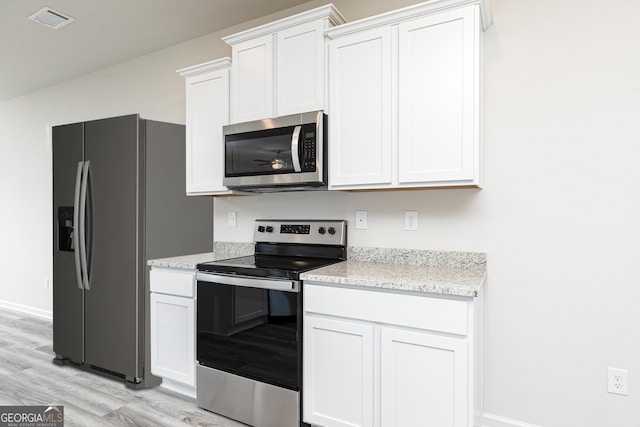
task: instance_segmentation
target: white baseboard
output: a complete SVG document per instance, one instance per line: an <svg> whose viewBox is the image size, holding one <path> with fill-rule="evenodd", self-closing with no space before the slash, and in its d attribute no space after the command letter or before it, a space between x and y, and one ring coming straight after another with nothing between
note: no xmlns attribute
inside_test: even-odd
<svg viewBox="0 0 640 427"><path fill-rule="evenodd" d="M15 311L28 314L42 318L52 320L52 311L48 311L33 307L15 303L7 301L0 300L0 307L9 309Z"/></svg>
<svg viewBox="0 0 640 427"><path fill-rule="evenodd" d="M536 425L512 419L485 412L482 418L482 427L541 427Z"/></svg>

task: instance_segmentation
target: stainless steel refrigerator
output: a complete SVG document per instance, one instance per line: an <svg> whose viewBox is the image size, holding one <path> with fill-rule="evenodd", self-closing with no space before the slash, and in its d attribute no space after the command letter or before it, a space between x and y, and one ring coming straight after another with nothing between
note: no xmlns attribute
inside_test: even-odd
<svg viewBox="0 0 640 427"><path fill-rule="evenodd" d="M132 387L149 387L159 383L159 379L150 375L149 338L149 293L147 259L159 258L211 251L213 237L212 198L185 196L185 135L184 126L141 119L138 114L52 127L53 158L53 346L56 363L71 363L99 372L121 377Z"/></svg>

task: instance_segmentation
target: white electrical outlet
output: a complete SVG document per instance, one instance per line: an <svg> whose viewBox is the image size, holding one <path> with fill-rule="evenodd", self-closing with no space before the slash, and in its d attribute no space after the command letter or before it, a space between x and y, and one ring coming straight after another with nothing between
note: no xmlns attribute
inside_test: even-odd
<svg viewBox="0 0 640 427"><path fill-rule="evenodd" d="M416 211L405 211L405 230L408 230L413 231L418 230L418 212Z"/></svg>
<svg viewBox="0 0 640 427"><path fill-rule="evenodd" d="M367 211L355 211L355 229L360 229L362 230L367 229Z"/></svg>
<svg viewBox="0 0 640 427"><path fill-rule="evenodd" d="M628 371L626 370L608 367L608 392L628 396Z"/></svg>
<svg viewBox="0 0 640 427"><path fill-rule="evenodd" d="M234 211L229 211L228 214L227 226L230 227L236 227L237 223L237 213Z"/></svg>
<svg viewBox="0 0 640 427"><path fill-rule="evenodd" d="M44 290L49 290L49 280L48 278L44 278Z"/></svg>

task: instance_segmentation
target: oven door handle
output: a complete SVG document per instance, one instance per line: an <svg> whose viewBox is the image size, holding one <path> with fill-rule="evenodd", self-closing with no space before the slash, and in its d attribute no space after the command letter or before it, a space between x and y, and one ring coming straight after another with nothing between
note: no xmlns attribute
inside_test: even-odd
<svg viewBox="0 0 640 427"><path fill-rule="evenodd" d="M290 292L299 292L301 282L293 280L264 279L242 276L231 276L201 272L197 272L196 277L197 281L207 282L227 285L247 287Z"/></svg>

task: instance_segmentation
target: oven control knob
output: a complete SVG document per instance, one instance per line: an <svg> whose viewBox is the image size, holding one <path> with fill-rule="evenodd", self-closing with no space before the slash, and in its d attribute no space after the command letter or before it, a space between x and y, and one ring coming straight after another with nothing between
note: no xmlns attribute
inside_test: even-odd
<svg viewBox="0 0 640 427"><path fill-rule="evenodd" d="M265 227L263 226L258 226L258 232L263 232L265 231Z"/></svg>
<svg viewBox="0 0 640 427"><path fill-rule="evenodd" d="M267 226L266 228L266 232L270 233L274 231L272 230L274 230L272 226Z"/></svg>
<svg viewBox="0 0 640 427"><path fill-rule="evenodd" d="M337 232L336 231L334 227L329 227L328 229L328 233L331 235L333 235Z"/></svg>
<svg viewBox="0 0 640 427"><path fill-rule="evenodd" d="M318 234L324 235L326 231L324 227L319 227L318 231L320 233Z"/></svg>

